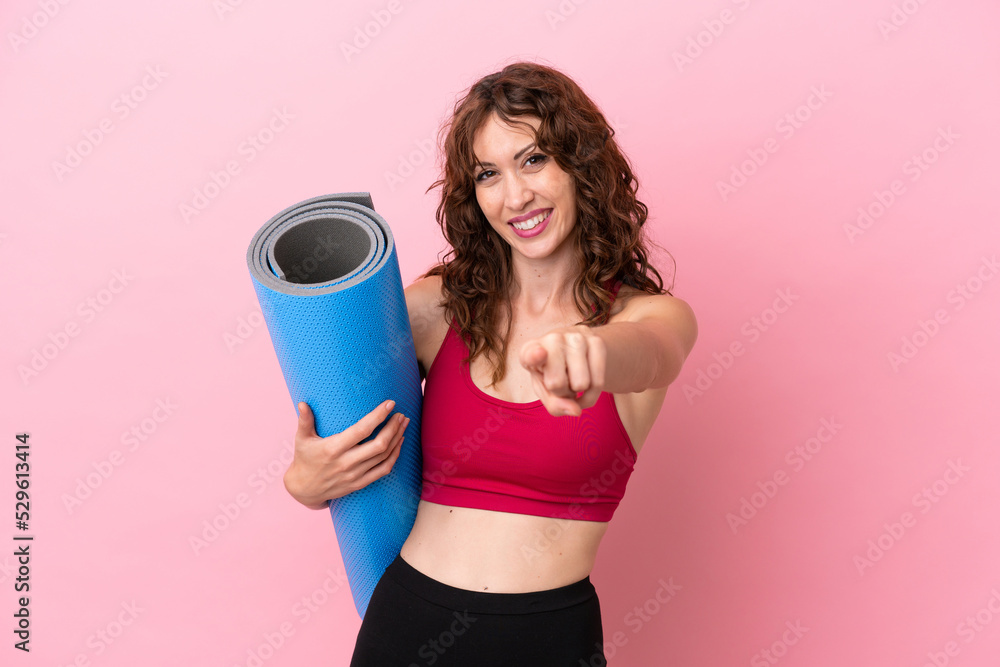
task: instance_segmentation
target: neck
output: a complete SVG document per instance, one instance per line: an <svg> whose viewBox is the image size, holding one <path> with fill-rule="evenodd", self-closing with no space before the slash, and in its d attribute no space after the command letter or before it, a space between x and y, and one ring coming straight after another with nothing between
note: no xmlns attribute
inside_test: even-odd
<svg viewBox="0 0 1000 667"><path fill-rule="evenodd" d="M513 279L509 294L514 311L532 318L559 316L575 317L576 308L573 297L574 286L581 269L575 253L564 252L541 259L529 259L515 253L512 259ZM568 250L572 249L571 244L565 244Z"/></svg>

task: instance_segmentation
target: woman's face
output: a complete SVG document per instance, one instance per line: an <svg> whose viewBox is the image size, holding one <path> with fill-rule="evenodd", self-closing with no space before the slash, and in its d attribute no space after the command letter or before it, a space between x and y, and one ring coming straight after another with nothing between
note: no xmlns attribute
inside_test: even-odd
<svg viewBox="0 0 1000 667"><path fill-rule="evenodd" d="M474 136L473 149L479 163L474 172L477 201L486 218L497 233L510 244L512 250L528 258L548 257L567 240L576 222L575 184L571 175L560 168L553 157L541 152L535 145L533 133L524 128L506 124L494 114ZM537 131L541 121L537 118L521 117ZM514 223L525 229L515 229Z"/></svg>

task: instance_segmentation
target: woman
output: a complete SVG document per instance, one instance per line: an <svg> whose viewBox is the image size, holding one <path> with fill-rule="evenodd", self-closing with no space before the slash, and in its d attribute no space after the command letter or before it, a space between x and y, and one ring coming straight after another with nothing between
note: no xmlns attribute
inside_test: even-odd
<svg viewBox="0 0 1000 667"><path fill-rule="evenodd" d="M437 218L452 249L446 258L405 290L421 377L426 379L422 418L423 488L412 532L374 590L355 648L352 666L486 665L605 665L599 600L589 578L600 542L666 394L697 338L696 320L688 304L664 290L659 273L649 264L642 229L648 210L636 197L637 183L603 115L572 80L549 67L518 62L477 82L455 108L445 142L446 163ZM287 489L301 503L316 509L387 474L396 460L407 420L399 414L371 441L357 447L392 410L384 404L342 433L318 439L308 405L301 403L294 460L284 478Z"/></svg>

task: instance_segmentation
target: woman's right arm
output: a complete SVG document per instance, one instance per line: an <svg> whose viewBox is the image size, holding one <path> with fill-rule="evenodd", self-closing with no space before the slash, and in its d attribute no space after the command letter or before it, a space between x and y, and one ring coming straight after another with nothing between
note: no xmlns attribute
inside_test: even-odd
<svg viewBox="0 0 1000 667"><path fill-rule="evenodd" d="M294 443L293 460L284 476L286 490L298 501L311 509L326 509L329 499L338 498L364 487L389 473L398 458L406 426L410 420L397 412L375 438L359 446L391 412L391 408L386 408L387 400L342 432L323 438L316 433L313 413L305 402L298 403L299 416ZM404 290L421 381L425 376L430 342L432 338L434 318L440 318L440 276L419 279Z"/></svg>

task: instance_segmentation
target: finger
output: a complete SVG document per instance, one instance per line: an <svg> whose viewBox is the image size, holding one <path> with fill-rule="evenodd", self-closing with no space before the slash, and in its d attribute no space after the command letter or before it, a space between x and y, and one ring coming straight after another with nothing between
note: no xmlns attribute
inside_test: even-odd
<svg viewBox="0 0 1000 667"><path fill-rule="evenodd" d="M542 399L543 404L551 415L559 417L564 416L571 416L578 417L582 414L582 410L578 403L571 399L549 395L546 399Z"/></svg>
<svg viewBox="0 0 1000 667"><path fill-rule="evenodd" d="M296 440L313 437L317 437L315 427L314 416L308 404L303 401L297 404L299 412L296 435Z"/></svg>
<svg viewBox="0 0 1000 667"><path fill-rule="evenodd" d="M587 339L582 333L571 332L564 334L566 349L565 355L568 384L575 399L577 393L587 390L592 384L588 358L588 351L589 347Z"/></svg>
<svg viewBox="0 0 1000 667"><path fill-rule="evenodd" d="M596 404L602 391L599 387L590 387L576 400L581 409L589 408Z"/></svg>
<svg viewBox="0 0 1000 667"><path fill-rule="evenodd" d="M603 340L596 336L588 337L588 357L591 385L577 401L582 409L589 408L595 404L604 389L606 365L606 347Z"/></svg>
<svg viewBox="0 0 1000 667"><path fill-rule="evenodd" d="M397 450L405 440L405 435L411 420L408 418L404 418L397 428L392 436L388 440L387 446L382 454L373 458L373 462L380 462L392 456L393 452Z"/></svg>
<svg viewBox="0 0 1000 667"><path fill-rule="evenodd" d="M541 370L544 366L547 360L547 351L538 341L533 339L527 342L522 348L519 356L519 360L523 367L529 370L534 369Z"/></svg>
<svg viewBox="0 0 1000 667"><path fill-rule="evenodd" d="M386 457L368 469L364 475L362 475L358 482L358 488L362 488L391 472L393 466L401 453L402 445L404 441L403 432L406 426L409 422L407 421L395 441L395 446L391 449Z"/></svg>
<svg viewBox="0 0 1000 667"><path fill-rule="evenodd" d="M370 467L385 458L391 450L397 437L400 437L407 420L402 413L396 413L389 418L376 437L368 441L354 446L349 453L353 455L350 461L350 465L360 465L366 467Z"/></svg>
<svg viewBox="0 0 1000 667"><path fill-rule="evenodd" d="M357 444L371 435L377 426L383 422L390 413L395 404L392 400L382 402L369 413L343 431L338 435L352 445Z"/></svg>
<svg viewBox="0 0 1000 667"><path fill-rule="evenodd" d="M554 416L579 416L580 412L579 405L572 399L556 395L546 389L543 382L541 374L537 372L532 372L532 380L536 393L550 414Z"/></svg>
<svg viewBox="0 0 1000 667"><path fill-rule="evenodd" d="M569 381L567 375L566 358L563 346L563 336L556 334L549 334L544 337L548 356L543 370L543 383L550 393L559 396L570 397ZM571 398L576 398L574 393Z"/></svg>

